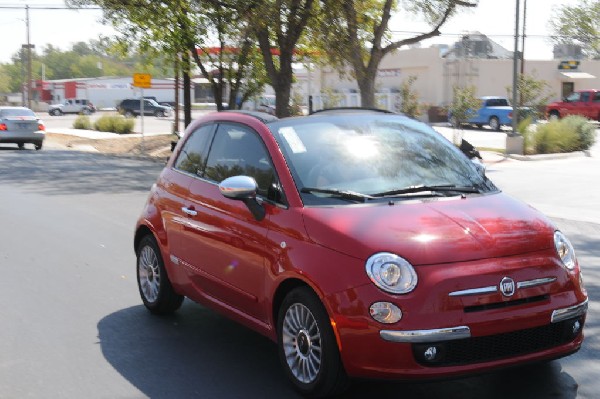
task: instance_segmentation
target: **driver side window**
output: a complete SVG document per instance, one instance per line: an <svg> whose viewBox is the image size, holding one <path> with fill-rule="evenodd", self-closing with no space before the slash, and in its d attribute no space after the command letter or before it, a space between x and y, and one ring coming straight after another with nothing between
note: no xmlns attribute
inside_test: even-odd
<svg viewBox="0 0 600 399"><path fill-rule="evenodd" d="M261 139L255 132L244 126L229 124L221 124L216 133L208 156L205 174L205 178L218 182L232 176L243 175L252 177L256 180L258 187L258 194L267 197L270 189L275 181L275 173L268 152Z"/></svg>

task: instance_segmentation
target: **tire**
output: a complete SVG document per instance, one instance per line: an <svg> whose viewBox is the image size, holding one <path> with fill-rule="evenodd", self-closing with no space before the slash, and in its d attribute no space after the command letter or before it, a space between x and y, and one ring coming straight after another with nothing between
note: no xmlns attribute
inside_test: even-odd
<svg viewBox="0 0 600 399"><path fill-rule="evenodd" d="M82 112L83 115L90 115L91 113L90 109L86 107L86 108L83 109Z"/></svg>
<svg viewBox="0 0 600 399"><path fill-rule="evenodd" d="M135 114L131 111L128 110L124 112L125 119L126 118L134 118L135 116Z"/></svg>
<svg viewBox="0 0 600 399"><path fill-rule="evenodd" d="M24 150L25 148L25 144L23 143L18 143L17 145L19 150Z"/></svg>
<svg viewBox="0 0 600 399"><path fill-rule="evenodd" d="M152 235L146 235L141 240L137 250L137 268L136 272L139 292L144 304L149 311L154 314L170 314L177 310L182 304L184 297L175 292L168 277L161 254L156 241Z"/></svg>
<svg viewBox="0 0 600 399"><path fill-rule="evenodd" d="M58 116L62 115L62 112L58 109L54 109L49 113L53 116Z"/></svg>
<svg viewBox="0 0 600 399"><path fill-rule="evenodd" d="M348 378L342 365L336 339L325 308L313 291L308 287L300 287L289 292L283 301L278 313L277 333L278 337L278 349L280 361L288 377L296 389L304 395L312 397L321 397L339 394L347 388Z"/></svg>
<svg viewBox="0 0 600 399"><path fill-rule="evenodd" d="M483 125L478 123L477 125L476 123L476 127L479 129L482 129L483 127Z"/></svg>
<svg viewBox="0 0 600 399"><path fill-rule="evenodd" d="M156 110L158 111L155 111L155 116L158 117L164 117L165 115L164 111L160 110Z"/></svg>
<svg viewBox="0 0 600 399"><path fill-rule="evenodd" d="M551 111L549 114L548 120L551 121L560 119L560 115L558 111L554 110L555 111Z"/></svg>
<svg viewBox="0 0 600 399"><path fill-rule="evenodd" d="M500 131L501 129L501 125L498 118L496 116L492 116L489 120L489 125L492 130L496 131Z"/></svg>
<svg viewBox="0 0 600 399"><path fill-rule="evenodd" d="M39 143L34 143L35 150L41 150L43 146L43 142L37 142Z"/></svg>

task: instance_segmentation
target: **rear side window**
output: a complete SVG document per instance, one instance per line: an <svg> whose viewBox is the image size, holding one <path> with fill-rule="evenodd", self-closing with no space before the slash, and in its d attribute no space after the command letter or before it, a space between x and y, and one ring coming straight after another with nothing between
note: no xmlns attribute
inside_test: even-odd
<svg viewBox="0 0 600 399"><path fill-rule="evenodd" d="M270 158L261 138L252 130L246 127L230 124L221 124L217 131L211 147L206 166L205 177L216 182L220 182L229 177L240 175L244 175L252 177L256 180L259 194L266 197L274 181L274 171Z"/></svg>
<svg viewBox="0 0 600 399"><path fill-rule="evenodd" d="M179 153L174 165L175 168L184 172L198 176L203 177L204 166L206 162L206 157L214 129L214 124L202 126L191 133L189 137L185 142Z"/></svg>

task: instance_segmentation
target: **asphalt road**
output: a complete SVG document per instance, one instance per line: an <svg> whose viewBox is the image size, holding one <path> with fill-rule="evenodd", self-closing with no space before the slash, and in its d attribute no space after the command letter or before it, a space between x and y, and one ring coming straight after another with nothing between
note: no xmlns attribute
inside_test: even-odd
<svg viewBox="0 0 600 399"><path fill-rule="evenodd" d="M132 246L133 228L150 188L161 168L157 163L61 150L22 151L0 146L0 377L0 398L297 398L288 385L278 363L275 345L263 337L199 305L187 301L176 315L164 318L152 316L142 307L135 281L135 259ZM347 397L406 398L597 398L600 391L600 244L600 217L593 213L600 203L598 188L598 158L577 158L560 161L522 162L509 160L488 166L488 174L503 190L544 210L573 241L584 270L590 301L585 343L581 351L570 357L548 363L456 380L422 383L356 381Z"/></svg>

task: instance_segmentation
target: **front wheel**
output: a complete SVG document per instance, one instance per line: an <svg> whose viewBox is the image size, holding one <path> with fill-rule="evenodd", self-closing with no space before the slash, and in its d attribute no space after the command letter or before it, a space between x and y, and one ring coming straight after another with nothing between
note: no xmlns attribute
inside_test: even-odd
<svg viewBox="0 0 600 399"><path fill-rule="evenodd" d="M133 112L128 110L129 111L125 111L124 116L126 118L134 118L135 116Z"/></svg>
<svg viewBox="0 0 600 399"><path fill-rule="evenodd" d="M158 314L167 314L172 313L180 307L183 301L184 297L175 292L168 277L161 254L156 241L152 235L146 235L140 242L137 252L137 279L139 291L143 302L146 307L151 313Z"/></svg>
<svg viewBox="0 0 600 399"><path fill-rule="evenodd" d="M549 118L548 116L549 121L552 121L560 119L560 115L558 111L551 111L549 114Z"/></svg>
<svg viewBox="0 0 600 399"><path fill-rule="evenodd" d="M309 287L301 287L293 290L286 296L279 310L278 319L278 350L281 364L295 388L303 394L315 397L329 396L341 393L346 388L348 379L342 364L334 333L326 311L319 299Z"/></svg>
<svg viewBox="0 0 600 399"><path fill-rule="evenodd" d="M489 125L491 129L495 131L499 131L501 126L498 118L494 116L492 116L489 120Z"/></svg>
<svg viewBox="0 0 600 399"><path fill-rule="evenodd" d="M155 111L155 116L158 117L164 117L165 115L164 111L160 110L156 110L158 111Z"/></svg>

